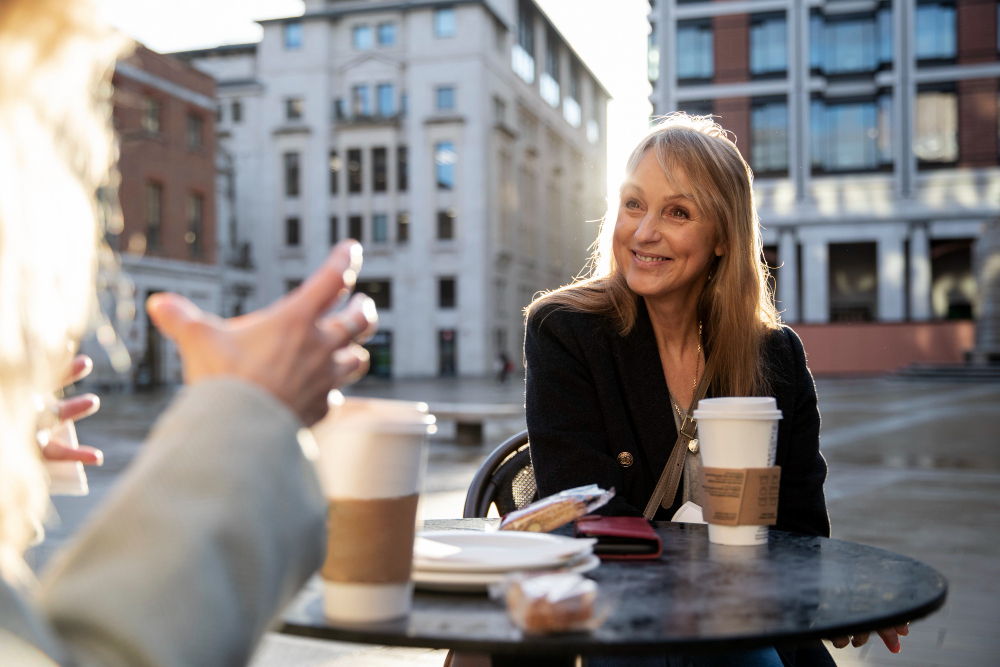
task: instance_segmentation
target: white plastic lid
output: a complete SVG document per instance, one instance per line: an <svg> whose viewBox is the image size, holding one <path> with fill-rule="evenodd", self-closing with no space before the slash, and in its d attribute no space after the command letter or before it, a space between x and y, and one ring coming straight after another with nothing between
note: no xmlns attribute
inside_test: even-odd
<svg viewBox="0 0 1000 667"><path fill-rule="evenodd" d="M777 409L775 397L721 397L701 399L693 415L696 420L709 419L782 419L782 412Z"/></svg>

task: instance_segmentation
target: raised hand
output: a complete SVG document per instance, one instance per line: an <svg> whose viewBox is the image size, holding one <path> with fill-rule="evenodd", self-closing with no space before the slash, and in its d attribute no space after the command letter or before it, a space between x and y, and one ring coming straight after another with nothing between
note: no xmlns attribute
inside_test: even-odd
<svg viewBox="0 0 1000 667"><path fill-rule="evenodd" d="M70 443L64 442L56 435L52 435L52 429L47 429L48 440L40 443L43 458L52 461L78 461L86 465L102 465L104 460L103 452L95 448L86 446L73 447ZM94 394L88 393L56 401L51 421L53 426L58 422L70 420L77 421L96 413L100 407L100 398ZM70 373L65 382L66 386L76 382L90 374L93 369L93 362L88 355L77 355L72 361Z"/></svg>
<svg viewBox="0 0 1000 667"><path fill-rule="evenodd" d="M358 242L346 241L336 246L322 266L298 288L268 307L243 316L227 319L202 311L190 301L176 294L161 293L151 296L147 302L147 309L155 325L177 344L182 361L185 382L191 385L209 378L224 376L237 377L261 386L292 409L306 425L312 425L327 413L327 393L367 371L368 353L353 341L371 335L377 327L377 315L372 299L356 294L340 312L327 314L331 307L349 295L361 266L362 250Z"/></svg>

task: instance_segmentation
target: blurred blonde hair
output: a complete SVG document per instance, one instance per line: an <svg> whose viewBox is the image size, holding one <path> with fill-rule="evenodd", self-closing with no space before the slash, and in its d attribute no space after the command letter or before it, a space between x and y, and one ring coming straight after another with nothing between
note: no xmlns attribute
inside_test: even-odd
<svg viewBox="0 0 1000 667"><path fill-rule="evenodd" d="M765 394L769 389L763 366L762 342L766 333L780 325L767 280L768 270L762 259L762 240L753 197L752 172L723 128L709 117L677 113L666 116L634 149L627 162L625 175L632 175L648 150L652 150L668 181L677 167L685 173L698 207L718 223L717 229L724 254L716 259L698 304L698 315L703 323L705 348L711 353L712 388L716 395L743 396ZM613 245L618 206L604 218L587 275L571 284L539 296L528 308L528 316L536 309L550 307L602 314L614 319L622 336L634 327L638 297L629 287L615 260Z"/></svg>
<svg viewBox="0 0 1000 667"><path fill-rule="evenodd" d="M50 394L62 384L75 348L94 305L98 245L103 235L97 209L97 189L108 182L115 155L111 123L111 69L128 43L99 25L89 0L0 0L0 574L11 582L31 580L22 555L38 533L48 507L47 479L36 440L37 416L36 397Z"/></svg>

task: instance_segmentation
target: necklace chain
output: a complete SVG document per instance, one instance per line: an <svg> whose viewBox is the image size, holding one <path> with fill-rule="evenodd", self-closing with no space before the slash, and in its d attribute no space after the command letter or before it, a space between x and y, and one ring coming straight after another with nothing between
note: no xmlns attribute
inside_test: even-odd
<svg viewBox="0 0 1000 667"><path fill-rule="evenodd" d="M698 331L698 340L696 356L696 366L692 388L697 389L699 370L700 372L700 363L702 348L702 322L699 320ZM674 407L682 420L684 419L684 414L671 393L671 399Z"/></svg>

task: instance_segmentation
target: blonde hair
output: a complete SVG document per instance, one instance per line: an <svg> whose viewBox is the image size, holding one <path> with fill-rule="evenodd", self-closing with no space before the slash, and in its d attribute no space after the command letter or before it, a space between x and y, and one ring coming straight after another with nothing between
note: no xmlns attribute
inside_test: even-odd
<svg viewBox="0 0 1000 667"><path fill-rule="evenodd" d="M47 480L36 438L37 416L36 397L48 395L61 386L78 339L85 330L95 302L95 276L98 244L103 235L97 209L97 189L108 182L115 154L111 124L111 67L127 43L98 25L94 8L85 0L0 0L0 575L13 582L30 580L22 554L38 534L48 506Z"/></svg>
<svg viewBox="0 0 1000 667"><path fill-rule="evenodd" d="M767 279L767 268L763 261L760 227L753 199L751 170L721 126L708 117L675 113L664 118L635 148L627 161L626 174L632 175L647 152L652 151L669 181L678 167L686 174L696 205L717 223L717 231L724 254L716 259L698 304L698 315L703 323L705 349L711 354L712 390L718 395L743 396L766 394L770 387L764 372L762 343L767 332L780 326ZM528 317L536 310L550 307L600 314L612 319L623 337L631 331L637 314L637 296L629 287L616 262L612 245L617 216L609 212L602 224L591 261L589 275L538 297L527 309Z"/></svg>

